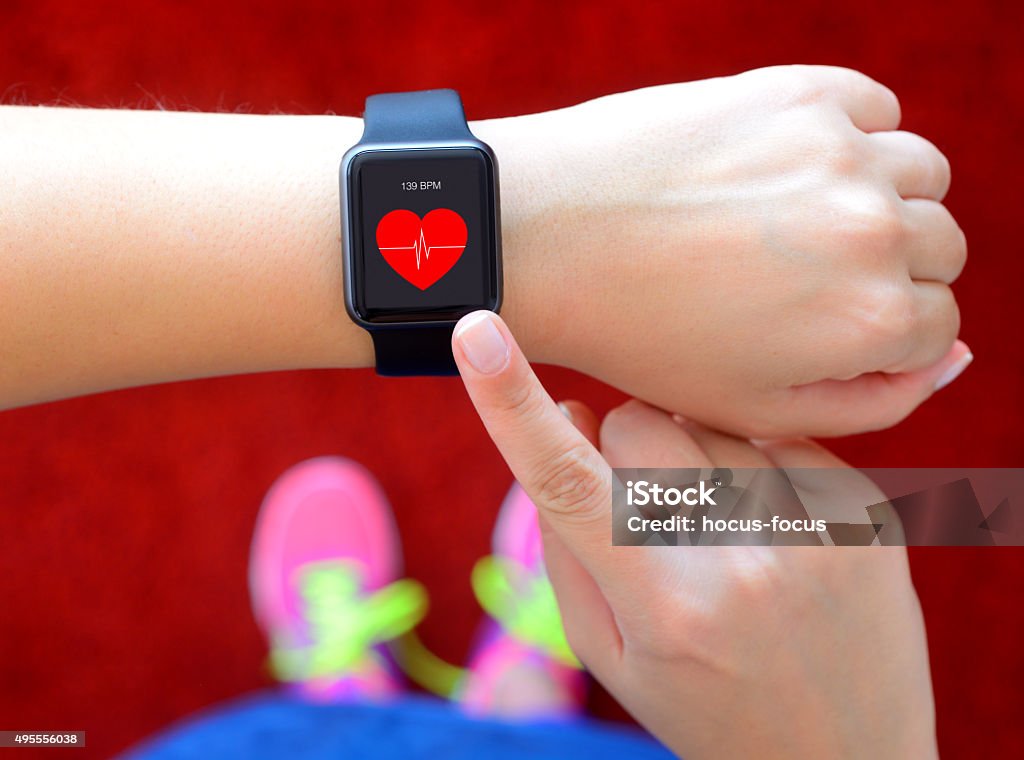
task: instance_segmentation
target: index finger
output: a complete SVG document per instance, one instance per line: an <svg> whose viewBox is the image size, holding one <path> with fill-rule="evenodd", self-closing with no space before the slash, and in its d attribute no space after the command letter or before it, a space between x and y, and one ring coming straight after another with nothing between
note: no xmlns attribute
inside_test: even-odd
<svg viewBox="0 0 1024 760"><path fill-rule="evenodd" d="M493 312L479 311L462 318L453 334L453 353L467 391L485 427L514 474L552 528L600 585L632 562L626 554L611 547L612 471L602 456L561 411L546 392L502 320Z"/></svg>

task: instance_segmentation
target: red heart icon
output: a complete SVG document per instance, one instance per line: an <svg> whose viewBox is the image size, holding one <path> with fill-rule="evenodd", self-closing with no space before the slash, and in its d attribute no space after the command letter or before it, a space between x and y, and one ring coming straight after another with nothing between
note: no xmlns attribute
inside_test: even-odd
<svg viewBox="0 0 1024 760"><path fill-rule="evenodd" d="M421 290L425 290L444 276L460 258L465 248L468 235L467 226L459 214L447 208L439 208L428 212L422 219L411 210L397 209L386 214L378 224L376 231L376 241L382 255L392 268L402 277Z"/></svg>

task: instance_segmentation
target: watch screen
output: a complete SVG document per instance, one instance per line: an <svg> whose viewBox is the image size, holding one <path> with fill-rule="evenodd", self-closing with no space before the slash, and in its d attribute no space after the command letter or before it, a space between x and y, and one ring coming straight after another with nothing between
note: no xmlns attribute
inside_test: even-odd
<svg viewBox="0 0 1024 760"><path fill-rule="evenodd" d="M353 299L357 315L368 322L452 320L478 308L496 308L498 294L493 187L493 170L489 156L480 149L470 148L365 151L352 160L349 171Z"/></svg>

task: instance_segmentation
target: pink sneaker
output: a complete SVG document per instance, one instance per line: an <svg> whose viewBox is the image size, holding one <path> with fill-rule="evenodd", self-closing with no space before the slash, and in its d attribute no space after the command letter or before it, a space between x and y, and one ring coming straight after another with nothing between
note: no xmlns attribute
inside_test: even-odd
<svg viewBox="0 0 1024 760"><path fill-rule="evenodd" d="M474 568L472 580L475 595L490 618L482 630L457 699L469 713L528 719L562 719L579 715L583 711L586 689L584 673L566 641L555 596L544 567L542 547L536 507L518 484L514 483L501 506L492 539L493 555L481 559Z"/></svg>
<svg viewBox="0 0 1024 760"><path fill-rule="evenodd" d="M401 558L398 536L386 497L370 473L353 461L325 456L297 464L280 476L265 497L254 531L249 568L250 597L255 617L271 647L270 664L275 676L314 701L384 698L400 690L400 682L381 645L415 626L426 612L426 593L416 581L400 580Z"/></svg>

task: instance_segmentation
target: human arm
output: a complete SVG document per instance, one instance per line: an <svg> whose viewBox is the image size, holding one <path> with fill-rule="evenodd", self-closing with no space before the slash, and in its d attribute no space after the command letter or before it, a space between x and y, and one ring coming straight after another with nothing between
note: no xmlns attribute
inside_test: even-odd
<svg viewBox="0 0 1024 760"><path fill-rule="evenodd" d="M612 411L601 422L583 405L573 401L559 409L541 386L505 326L493 315L478 313L462 319L454 334L455 354L466 388L487 430L518 480L537 506L542 528L545 564L558 600L568 642L583 664L636 719L675 752L684 758L937 758L934 709L923 619L903 547L719 546L612 546L612 467L675 468L846 468L845 464L809 440L791 440L757 445L672 416L634 400Z"/></svg>
<svg viewBox="0 0 1024 760"><path fill-rule="evenodd" d="M2 180L0 290L0 406L13 406L118 387L211 375L314 366L368 366L373 359L369 341L347 318L342 301L336 165L347 144L358 139L359 120L342 118L5 107L0 112L0 176Z"/></svg>
<svg viewBox="0 0 1024 760"><path fill-rule="evenodd" d="M948 169L940 153L920 138L892 132L875 139L861 128L894 128L899 112L891 93L854 72L799 66L626 93L543 114L476 122L471 128L498 153L501 179L506 316L531 359L577 368L658 405L737 432L838 434L893 424L929 395L940 377L966 354L952 345L960 320L948 285L964 263L963 235L939 201L948 183ZM337 168L342 153L360 134L360 120L325 116L280 116L2 107L0 119L0 408L125 386L220 374L306 367L371 366L371 340L347 317L343 305Z"/></svg>

